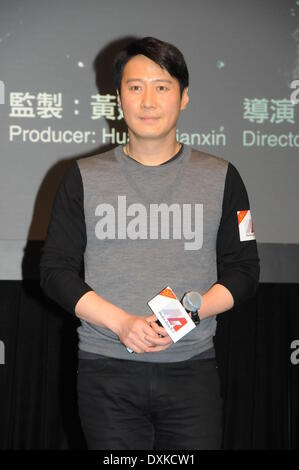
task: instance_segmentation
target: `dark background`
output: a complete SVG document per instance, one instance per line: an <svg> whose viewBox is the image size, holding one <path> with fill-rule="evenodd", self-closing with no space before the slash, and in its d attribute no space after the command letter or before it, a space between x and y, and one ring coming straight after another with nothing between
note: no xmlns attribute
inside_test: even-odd
<svg viewBox="0 0 299 470"><path fill-rule="evenodd" d="M0 366L0 449L85 449L85 443L80 426L77 408L76 385L77 361L77 333L78 319L61 309L42 294L37 281L1 281L0 286L0 321L1 335L6 347L5 365ZM216 347L224 405L223 449L299 449L299 419L298 398L299 394L298 365L293 365L290 360L291 349L290 344L294 338L299 338L299 322L297 305L299 293L299 284L261 284L256 297L237 308L219 315L216 338Z"/></svg>

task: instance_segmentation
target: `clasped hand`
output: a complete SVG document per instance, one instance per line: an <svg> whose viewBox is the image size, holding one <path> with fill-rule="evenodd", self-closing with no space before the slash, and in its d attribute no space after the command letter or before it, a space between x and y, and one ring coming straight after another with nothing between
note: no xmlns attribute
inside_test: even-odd
<svg viewBox="0 0 299 470"><path fill-rule="evenodd" d="M162 351L168 348L173 342L164 327L157 325L157 318L154 314L147 317L137 316L129 314L120 322L118 334L121 342L127 347L132 349L135 353L156 352Z"/></svg>

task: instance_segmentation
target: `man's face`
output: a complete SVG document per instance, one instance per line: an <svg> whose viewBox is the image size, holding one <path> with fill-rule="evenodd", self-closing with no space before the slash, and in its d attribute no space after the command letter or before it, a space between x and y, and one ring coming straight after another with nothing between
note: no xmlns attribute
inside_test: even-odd
<svg viewBox="0 0 299 470"><path fill-rule="evenodd" d="M125 120L130 131L134 133L136 137L148 139L154 139L166 137L171 132L175 133L176 125L181 110L185 109L189 100L188 93L188 88L184 89L182 99L180 95L180 89L178 80L171 76L166 69L162 68L157 64L145 56L141 55L137 55L128 61L124 68L121 85L121 99L118 95L118 102L122 108Z"/></svg>

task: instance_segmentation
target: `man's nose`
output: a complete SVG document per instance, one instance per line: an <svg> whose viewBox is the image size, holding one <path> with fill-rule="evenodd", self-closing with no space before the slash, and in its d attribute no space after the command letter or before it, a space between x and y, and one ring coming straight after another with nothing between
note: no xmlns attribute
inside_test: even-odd
<svg viewBox="0 0 299 470"><path fill-rule="evenodd" d="M150 87L145 87L142 99L142 105L144 108L148 108L155 107L155 103L154 90Z"/></svg>

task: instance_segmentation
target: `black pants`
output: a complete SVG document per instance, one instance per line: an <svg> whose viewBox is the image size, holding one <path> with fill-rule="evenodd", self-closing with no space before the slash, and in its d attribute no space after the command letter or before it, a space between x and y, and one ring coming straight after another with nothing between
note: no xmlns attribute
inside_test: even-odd
<svg viewBox="0 0 299 470"><path fill-rule="evenodd" d="M216 359L204 359L170 363L151 363L121 360L110 358L102 359L79 359L77 384L79 413L88 448L100 450L162 450L185 449L193 450L202 449L217 449L221 448L222 432L222 401Z"/></svg>

